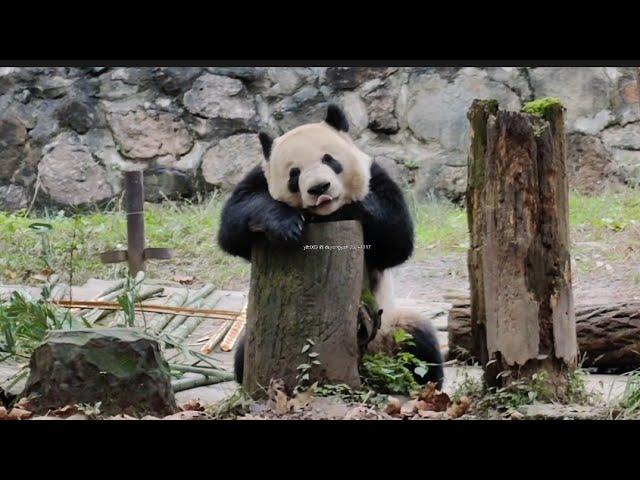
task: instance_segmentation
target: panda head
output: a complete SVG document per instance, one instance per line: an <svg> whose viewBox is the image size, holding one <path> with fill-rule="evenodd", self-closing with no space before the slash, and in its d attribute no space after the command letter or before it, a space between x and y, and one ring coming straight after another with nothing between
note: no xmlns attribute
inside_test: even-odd
<svg viewBox="0 0 640 480"><path fill-rule="evenodd" d="M368 193L370 176L371 158L359 149L348 134L348 123L344 114L336 105L329 105L325 121L302 125L274 139L263 133L258 134L265 157L263 169L268 185L270 195L275 199L296 208L306 209L316 215L329 215L348 203L362 200Z"/></svg>

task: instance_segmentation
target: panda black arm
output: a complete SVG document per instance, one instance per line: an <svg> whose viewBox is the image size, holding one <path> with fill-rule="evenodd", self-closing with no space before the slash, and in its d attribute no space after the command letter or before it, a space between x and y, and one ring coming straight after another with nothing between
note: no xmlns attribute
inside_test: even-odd
<svg viewBox="0 0 640 480"><path fill-rule="evenodd" d="M264 232L271 241L286 243L295 243L300 237L302 232L304 220L296 209L274 199L270 196L266 179L259 165L249 172L237 186L223 207L218 235L218 242L221 248L227 253L250 260L252 245L255 239Z"/></svg>
<svg viewBox="0 0 640 480"><path fill-rule="evenodd" d="M366 260L369 267L381 270L401 264L411 256L413 249L414 228L412 219L401 190L382 167L374 162L371 169L370 191L362 202L362 219L365 243L372 246L365 253Z"/></svg>

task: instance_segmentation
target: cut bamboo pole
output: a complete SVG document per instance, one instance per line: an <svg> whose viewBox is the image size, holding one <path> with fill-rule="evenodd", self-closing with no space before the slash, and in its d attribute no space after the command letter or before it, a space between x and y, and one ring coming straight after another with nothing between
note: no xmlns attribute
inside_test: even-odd
<svg viewBox="0 0 640 480"><path fill-rule="evenodd" d="M201 375L173 380L171 383L174 393L199 387L206 386L229 381L232 381L234 378L233 374L227 372L209 376Z"/></svg>

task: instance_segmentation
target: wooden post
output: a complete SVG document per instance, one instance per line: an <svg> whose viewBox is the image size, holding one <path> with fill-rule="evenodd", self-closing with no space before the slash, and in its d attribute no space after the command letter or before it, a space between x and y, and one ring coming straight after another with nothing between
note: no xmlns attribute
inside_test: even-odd
<svg viewBox="0 0 640 480"><path fill-rule="evenodd" d="M568 234L568 190L563 110L559 102L543 100L528 108L536 115L498 110L495 102L475 100L469 112L472 139L469 160L468 211L471 236L469 262L471 289L472 330L485 370L485 379L490 386L504 385L542 371L548 372L549 386L559 395L564 389L566 368L575 366L577 351L575 320L572 292Z"/></svg>
<svg viewBox="0 0 640 480"><path fill-rule="evenodd" d="M259 242L253 248L250 290L248 299L243 387L255 398L263 397L272 379L283 379L287 392L291 393L299 381L296 377L302 370L301 365L311 365L308 382L344 383L354 388L361 387L358 370L357 315L360 303L364 264L363 237L361 224L356 221L307 224L301 245L298 249L275 246L265 241ZM319 361L321 365L311 364L313 360Z"/></svg>
<svg viewBox="0 0 640 480"><path fill-rule="evenodd" d="M127 250L109 251L101 253L100 258L103 263L118 263L127 261L129 266L129 275L134 278L137 273L145 270L145 260L152 259L164 260L172 257L171 249L161 248L145 248L144 200L143 171L128 171L124 173L125 183L125 195L127 222Z"/></svg>
<svg viewBox="0 0 640 480"><path fill-rule="evenodd" d="M134 278L139 271L144 271L144 250L145 246L144 211L144 198L143 175L143 171L129 171L125 173L126 208L127 214L127 239L128 243L127 250L130 275Z"/></svg>

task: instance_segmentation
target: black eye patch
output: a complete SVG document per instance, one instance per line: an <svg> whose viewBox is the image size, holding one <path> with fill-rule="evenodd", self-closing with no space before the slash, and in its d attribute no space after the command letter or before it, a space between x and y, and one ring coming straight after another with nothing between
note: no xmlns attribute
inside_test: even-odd
<svg viewBox="0 0 640 480"><path fill-rule="evenodd" d="M292 168L289 173L288 189L293 193L295 193L299 192L299 181L300 169L298 168Z"/></svg>
<svg viewBox="0 0 640 480"><path fill-rule="evenodd" d="M343 170L341 163L330 155L329 154L325 154L322 159L322 162L330 167L336 174L340 174Z"/></svg>

